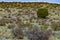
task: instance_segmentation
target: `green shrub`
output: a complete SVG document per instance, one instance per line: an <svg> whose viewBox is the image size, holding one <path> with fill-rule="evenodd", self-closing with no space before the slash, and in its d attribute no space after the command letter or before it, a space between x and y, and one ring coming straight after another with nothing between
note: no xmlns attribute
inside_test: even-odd
<svg viewBox="0 0 60 40"><path fill-rule="evenodd" d="M39 10L38 8L37 14L38 18L46 18L47 15L48 17L48 9L44 8L40 8Z"/></svg>
<svg viewBox="0 0 60 40"><path fill-rule="evenodd" d="M45 31L46 29L47 31L48 26L41 26L41 30Z"/></svg>

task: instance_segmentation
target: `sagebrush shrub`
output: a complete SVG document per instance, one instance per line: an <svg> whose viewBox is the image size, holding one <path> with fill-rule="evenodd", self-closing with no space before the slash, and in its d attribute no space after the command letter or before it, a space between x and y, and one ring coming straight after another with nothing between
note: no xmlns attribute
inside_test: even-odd
<svg viewBox="0 0 60 40"><path fill-rule="evenodd" d="M48 40L49 38L52 34L52 30L50 29L46 31L41 31L34 29L36 30L31 31L27 33L28 39L33 40Z"/></svg>
<svg viewBox="0 0 60 40"><path fill-rule="evenodd" d="M14 30L13 28L13 32L12 30L14 37L13 35L14 38L23 39L24 35L23 36L23 32L21 28L15 28Z"/></svg>

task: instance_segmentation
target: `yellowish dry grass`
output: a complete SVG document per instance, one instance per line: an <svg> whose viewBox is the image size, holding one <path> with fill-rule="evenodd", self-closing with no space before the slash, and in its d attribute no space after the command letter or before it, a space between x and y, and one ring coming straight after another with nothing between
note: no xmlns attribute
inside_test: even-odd
<svg viewBox="0 0 60 40"><path fill-rule="evenodd" d="M30 7L42 5L46 5L50 7L51 6L57 7L58 5L60 8L60 4L55 4L44 2L0 2L0 7L4 7L2 8L9 7Z"/></svg>

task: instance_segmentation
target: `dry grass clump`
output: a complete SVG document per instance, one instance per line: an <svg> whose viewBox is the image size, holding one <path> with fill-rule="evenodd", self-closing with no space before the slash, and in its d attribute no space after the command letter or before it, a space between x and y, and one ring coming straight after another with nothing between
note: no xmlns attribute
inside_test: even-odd
<svg viewBox="0 0 60 40"><path fill-rule="evenodd" d="M53 22L52 25L52 27L54 31L59 31L60 29L60 22Z"/></svg>

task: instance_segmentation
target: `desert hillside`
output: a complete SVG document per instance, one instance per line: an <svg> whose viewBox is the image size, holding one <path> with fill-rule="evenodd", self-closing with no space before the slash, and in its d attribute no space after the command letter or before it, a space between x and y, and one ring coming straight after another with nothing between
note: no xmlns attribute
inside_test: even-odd
<svg viewBox="0 0 60 40"><path fill-rule="evenodd" d="M59 40L60 40L60 4L44 3L45 2L30 2L24 3L26 2L22 3L24 2L0 2L0 40L31 40L27 38L29 37L23 35L27 34L25 33L28 32L34 29L34 30L39 29L37 30L41 30L41 26L44 30L47 26L47 29L43 32L48 31L48 29L51 28L53 32L52 37L53 38L49 37L49 40L56 40L54 39ZM40 8L47 8L48 10L49 15L48 15L46 19L38 18L37 15L37 10ZM48 32L46 33L48 34L50 32ZM45 36L44 33L43 35ZM47 40L46 37L45 39ZM34 40L33 38L32 40ZM42 40L44 40L43 38ZM48 35L48 36L49 36L50 35ZM20 38L20 36L21 36L21 37ZM40 40L40 39L39 38L39 40Z"/></svg>

